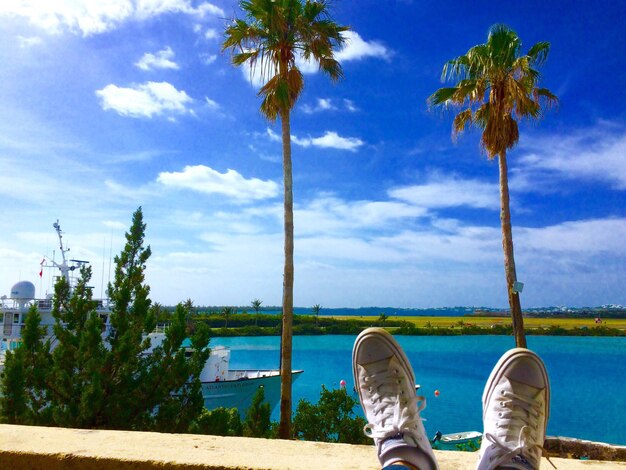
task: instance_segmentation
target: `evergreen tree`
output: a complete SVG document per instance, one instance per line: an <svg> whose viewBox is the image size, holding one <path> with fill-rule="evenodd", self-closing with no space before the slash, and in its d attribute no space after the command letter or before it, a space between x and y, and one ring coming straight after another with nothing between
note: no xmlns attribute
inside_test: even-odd
<svg viewBox="0 0 626 470"><path fill-rule="evenodd" d="M46 404L46 396L42 387L45 373L49 368L50 362L49 347L49 341L43 343L44 330L40 325L41 317L34 305L29 311L26 317L22 337L23 342L20 348L6 352L5 363L0 390L0 421L12 424L46 424L49 420L49 408Z"/></svg>
<svg viewBox="0 0 626 470"><path fill-rule="evenodd" d="M264 388L259 387L255 393L250 408L247 410L245 419L243 425L243 435L249 437L261 437L266 438L270 437L272 425L270 418L271 414L270 404L264 401Z"/></svg>
<svg viewBox="0 0 626 470"><path fill-rule="evenodd" d="M145 225L140 207L134 214L131 229L126 235L126 244L120 255L115 258L115 280L108 287L112 308L107 326L99 316L88 285L91 277L91 268L81 267L80 279L72 289L63 277L56 284L53 305L55 321L53 341L45 340L36 307L29 313L23 332L24 345L6 357L3 396L0 400L3 421L24 424L38 424L76 427L184 432L203 409L199 375L209 355L207 326L199 325L191 339L189 355L182 345L187 336L186 320L188 312L179 304L173 314L171 324L160 344L150 344L157 337L151 334L156 324L154 310L150 308L149 288L144 282L145 265L151 253L150 247L144 247Z"/></svg>

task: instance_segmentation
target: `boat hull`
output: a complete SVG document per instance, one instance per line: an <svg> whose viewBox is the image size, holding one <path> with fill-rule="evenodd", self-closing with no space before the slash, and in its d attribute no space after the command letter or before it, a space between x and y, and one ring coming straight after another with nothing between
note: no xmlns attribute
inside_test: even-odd
<svg viewBox="0 0 626 470"><path fill-rule="evenodd" d="M214 409L219 407L230 408L237 408L243 417L250 407L254 396L258 389L262 387L264 390L265 401L269 403L272 412L280 401L280 374L278 370L254 371L254 377L249 378L242 378L251 375L251 371L243 371L231 370L230 372L241 377L241 378L233 380L225 380L209 382L204 382L201 384L204 401L204 406L208 409ZM303 371L302 370L293 371L292 380L295 381Z"/></svg>
<svg viewBox="0 0 626 470"><path fill-rule="evenodd" d="M482 433L475 431L470 431L466 432L443 435L436 439L431 443L433 448L439 450L452 450L457 451L461 450L466 451L474 451L480 448L482 437Z"/></svg>

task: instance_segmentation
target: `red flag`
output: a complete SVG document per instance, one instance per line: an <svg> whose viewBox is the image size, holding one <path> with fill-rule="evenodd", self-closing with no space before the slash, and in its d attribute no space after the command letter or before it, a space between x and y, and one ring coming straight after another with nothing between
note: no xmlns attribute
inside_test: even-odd
<svg viewBox="0 0 626 470"><path fill-rule="evenodd" d="M43 269L41 269L39 274L40 278L42 277Z"/></svg>

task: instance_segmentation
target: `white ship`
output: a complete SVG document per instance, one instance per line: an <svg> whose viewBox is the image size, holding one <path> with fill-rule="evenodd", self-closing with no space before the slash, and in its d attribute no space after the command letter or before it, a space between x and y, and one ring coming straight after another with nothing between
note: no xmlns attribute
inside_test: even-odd
<svg viewBox="0 0 626 470"><path fill-rule="evenodd" d="M265 399L273 411L280 399L280 371L276 369L264 370L230 369L230 350L222 346L211 347L211 353L200 375L205 408L212 409L219 407L236 408L243 414L250 406L255 393L261 386L264 390ZM18 348L22 342L21 334L27 314L32 305L36 305L41 316L41 326L45 327L53 348L55 341L53 330L55 320L52 314L52 294L47 295L43 298L35 298L35 285L28 281L20 281L11 288L10 296L3 295L0 299L1 328L0 333L0 380L4 365L5 351ZM80 260L67 260L66 255L68 249L64 248L61 229L58 221L53 224L58 236L61 255L61 263L46 257L42 263L42 268L57 268L69 284L73 285L72 273L88 262ZM105 325L105 333L108 326L110 307L108 299L97 299L97 311ZM165 339L165 332L161 330L148 334L151 341L151 349L157 347ZM294 382L303 371L294 369L292 377Z"/></svg>

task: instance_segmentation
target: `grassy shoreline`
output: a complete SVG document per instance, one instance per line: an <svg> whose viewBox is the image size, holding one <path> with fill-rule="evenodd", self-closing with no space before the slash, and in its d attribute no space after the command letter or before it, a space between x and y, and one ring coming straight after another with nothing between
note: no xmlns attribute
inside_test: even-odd
<svg viewBox="0 0 626 470"><path fill-rule="evenodd" d="M352 316L319 316L295 315L294 320L294 335L335 335L344 334L355 335L367 327L374 326L384 327L394 334L405 335L449 336L468 335L512 335L511 321L509 317L480 316L445 317L393 316L382 319L375 316L356 317ZM626 319L608 319L599 324L593 319L585 318L532 318L524 318L527 335L576 336L626 336ZM196 322L206 323L212 330L212 336L274 336L280 334L280 316L261 314L238 314L230 316L227 320L220 314L201 314L194 318Z"/></svg>
<svg viewBox="0 0 626 470"><path fill-rule="evenodd" d="M491 327L491 325L499 325L511 323L510 317L506 316L456 316L452 317L432 316L390 316L387 321L391 320L398 321L406 321L410 322L417 327L427 327L429 323L433 327L449 327L465 325L474 325L480 327ZM526 329L547 328L555 326L567 329L588 327L586 328L592 328L598 326L604 326L621 330L626 330L626 318L622 319L615 319L611 318L602 320L602 324L595 323L594 318L567 318L551 316L552 317L524 317L524 325ZM348 320L355 317L343 316L332 316L328 317L340 320ZM362 317L355 318L361 319Z"/></svg>

